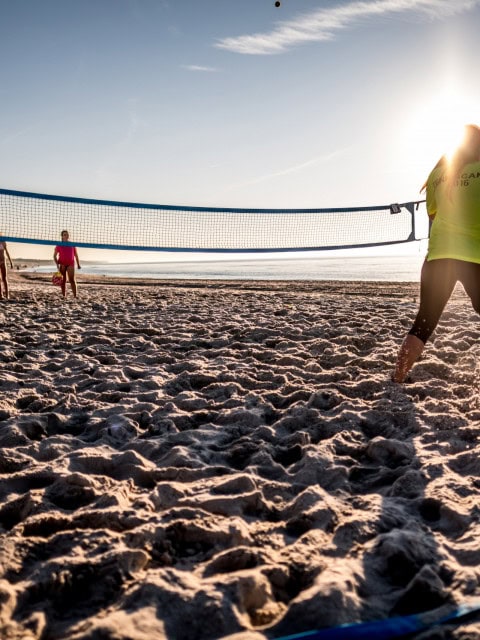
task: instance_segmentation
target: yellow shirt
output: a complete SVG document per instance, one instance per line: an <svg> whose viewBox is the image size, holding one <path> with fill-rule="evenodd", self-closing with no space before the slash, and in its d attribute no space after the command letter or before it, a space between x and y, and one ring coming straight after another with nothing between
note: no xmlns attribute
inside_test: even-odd
<svg viewBox="0 0 480 640"><path fill-rule="evenodd" d="M427 260L446 258L452 258L476 263L480 263L480 162L474 162L464 166L449 195L446 186L445 167L440 166L432 171L427 182L427 211L430 216L435 216L431 227Z"/></svg>

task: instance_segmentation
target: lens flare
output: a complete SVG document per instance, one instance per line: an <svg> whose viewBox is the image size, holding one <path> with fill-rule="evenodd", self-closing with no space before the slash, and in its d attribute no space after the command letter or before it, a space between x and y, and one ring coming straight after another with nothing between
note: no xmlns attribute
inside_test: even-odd
<svg viewBox="0 0 480 640"><path fill-rule="evenodd" d="M462 141L465 131L465 125L471 123L477 124L478 118L478 103L465 92L452 85L434 93L434 98L423 102L411 112L410 116L405 119L402 127L399 131L398 148L399 154L408 165L418 167L419 174L427 175L440 157L445 156L448 161L455 150Z"/></svg>

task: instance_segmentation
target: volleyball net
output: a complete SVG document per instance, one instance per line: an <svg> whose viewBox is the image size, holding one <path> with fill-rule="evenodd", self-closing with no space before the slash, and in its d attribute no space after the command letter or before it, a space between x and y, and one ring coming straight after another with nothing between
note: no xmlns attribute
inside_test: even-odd
<svg viewBox="0 0 480 640"><path fill-rule="evenodd" d="M71 243L78 247L109 249L159 251L240 252L270 252L345 249L405 243L420 239L416 237L416 211L421 201L366 207L310 209L261 209L215 208L146 204L89 199L0 189L0 238L6 241L47 245L60 245L60 234L63 229L69 230Z"/></svg>

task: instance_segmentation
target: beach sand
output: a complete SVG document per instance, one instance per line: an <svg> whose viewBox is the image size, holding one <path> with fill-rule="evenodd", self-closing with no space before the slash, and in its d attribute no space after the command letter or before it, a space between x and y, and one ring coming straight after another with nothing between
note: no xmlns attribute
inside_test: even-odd
<svg viewBox="0 0 480 640"><path fill-rule="evenodd" d="M479 487L479 324L462 290L455 291L433 340L405 386L388 381L398 347L416 312L419 285L391 283L150 281L144 286L80 276L80 299L60 300L60 292L43 277L11 274L11 300L0 302L0 633L2 640L156 640L265 639L319 628L429 610L445 604L468 602L479 592L480 570ZM428 632L422 638L480 638L480 617L442 631Z"/></svg>

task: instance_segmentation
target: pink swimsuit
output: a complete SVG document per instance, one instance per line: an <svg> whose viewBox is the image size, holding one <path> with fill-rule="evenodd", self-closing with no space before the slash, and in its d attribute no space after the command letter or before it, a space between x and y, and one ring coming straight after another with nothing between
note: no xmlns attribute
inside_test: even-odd
<svg viewBox="0 0 480 640"><path fill-rule="evenodd" d="M66 246L60 245L62 246L56 246L55 251L58 255L58 261L60 265L68 267L70 266L74 266L74 262L75 248L72 246Z"/></svg>

